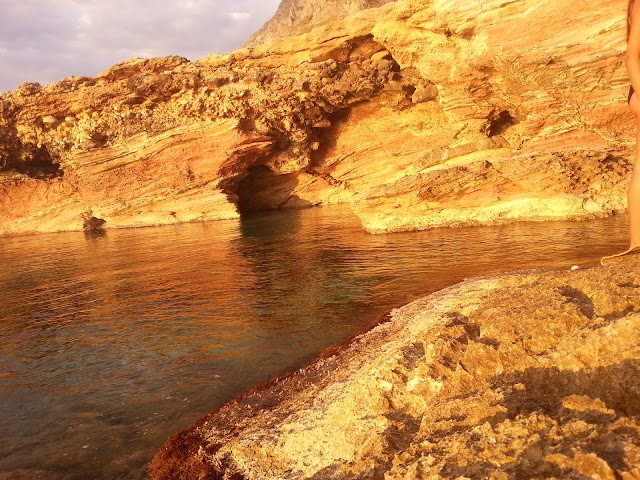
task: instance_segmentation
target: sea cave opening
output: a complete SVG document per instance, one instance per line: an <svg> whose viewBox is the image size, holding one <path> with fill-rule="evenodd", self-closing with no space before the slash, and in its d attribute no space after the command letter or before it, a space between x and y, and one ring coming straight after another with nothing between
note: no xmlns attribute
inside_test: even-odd
<svg viewBox="0 0 640 480"><path fill-rule="evenodd" d="M299 182L297 173L283 174L278 174L265 165L259 165L249 168L247 175L240 181L236 190L238 210L242 216L256 212L285 208L302 208L312 206L312 204L301 199L294 193Z"/></svg>

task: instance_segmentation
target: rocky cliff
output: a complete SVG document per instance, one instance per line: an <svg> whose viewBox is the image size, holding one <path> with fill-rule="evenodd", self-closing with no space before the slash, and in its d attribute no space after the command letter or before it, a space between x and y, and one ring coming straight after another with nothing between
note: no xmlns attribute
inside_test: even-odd
<svg viewBox="0 0 640 480"><path fill-rule="evenodd" d="M485 478L496 479L544 478L640 479L640 345L640 261L631 257L614 266L572 272L528 273L477 279L463 283L393 311L390 320L358 338L339 353L319 360L309 367L238 398L169 440L156 456L150 468L153 479L427 479Z"/></svg>
<svg viewBox="0 0 640 480"><path fill-rule="evenodd" d="M235 217L246 211L349 202L370 233L422 229L436 226L608 215L624 209L633 143L633 119L625 103L627 83L622 57L624 49L624 10L617 1L561 0L549 4L530 0L452 1L402 0L327 21L320 8L313 22L295 17L270 24L276 26L293 22L292 30L317 21L322 23L296 37L280 37L282 26L263 44L193 62L177 57L122 62L95 78L71 77L53 85L26 84L0 96L0 234L152 225ZM304 16L306 2L284 2L280 12ZM355 2L344 4L346 11L379 3Z"/></svg>

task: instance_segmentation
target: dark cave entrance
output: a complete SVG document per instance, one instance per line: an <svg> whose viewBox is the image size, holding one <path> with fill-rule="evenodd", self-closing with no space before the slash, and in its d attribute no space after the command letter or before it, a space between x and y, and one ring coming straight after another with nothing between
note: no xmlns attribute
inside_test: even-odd
<svg viewBox="0 0 640 480"><path fill-rule="evenodd" d="M238 210L242 216L255 212L287 208L303 208L313 206L310 202L301 199L293 193L299 182L297 173L285 174L277 174L265 165L250 167L246 176L240 181L236 190Z"/></svg>
<svg viewBox="0 0 640 480"><path fill-rule="evenodd" d="M4 158L0 157L0 172L8 172L13 171L30 177L36 179L48 179L58 177L63 175L63 171L60 167L59 163L55 161L46 147L38 147L34 145L23 146L19 151L10 151L8 155Z"/></svg>
<svg viewBox="0 0 640 480"><path fill-rule="evenodd" d="M487 123L485 127L485 132L488 137L490 137L504 133L508 128L518 123L516 119L511 115L509 111L505 110L495 113L490 116Z"/></svg>

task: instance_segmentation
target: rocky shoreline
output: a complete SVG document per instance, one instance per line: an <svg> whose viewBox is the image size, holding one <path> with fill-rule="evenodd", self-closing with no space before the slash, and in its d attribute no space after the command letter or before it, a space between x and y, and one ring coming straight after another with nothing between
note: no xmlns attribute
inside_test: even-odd
<svg viewBox="0 0 640 480"><path fill-rule="evenodd" d="M149 467L152 479L222 478L234 479L477 478L637 478L640 474L640 345L640 260L630 257L613 265L568 272L525 272L469 280L393 311L389 320L360 336L344 348L287 377L278 379L229 403L168 440Z"/></svg>
<svg viewBox="0 0 640 480"><path fill-rule="evenodd" d="M614 0L505 1L357 0L334 17L330 2L286 0L276 16L243 49L194 61L176 56L123 61L94 78L70 77L51 85L25 83L12 92L0 93L0 235L151 226L228 219L261 210L348 203L370 234L529 220L597 218L625 211L635 125L626 103L627 76L623 65L625 10ZM277 379L234 400L168 440L149 466L152 479L254 479L587 478L630 480L640 478L640 261L627 257L612 266L567 272L527 272L469 280L393 311L388 320L295 373Z"/></svg>
<svg viewBox="0 0 640 480"><path fill-rule="evenodd" d="M127 60L93 78L70 77L52 85L24 84L12 92L0 93L0 234L149 226L234 218L250 211L348 203L370 233L379 233L524 220L592 218L624 212L633 151L634 123L625 101L628 87L624 65L624 9L615 1L563 0L546 5L534 0L473 2L412 0L364 0L315 5L309 0L288 0L250 45L227 55L213 55L195 62L179 57ZM344 11L344 16L331 17L332 11Z"/></svg>

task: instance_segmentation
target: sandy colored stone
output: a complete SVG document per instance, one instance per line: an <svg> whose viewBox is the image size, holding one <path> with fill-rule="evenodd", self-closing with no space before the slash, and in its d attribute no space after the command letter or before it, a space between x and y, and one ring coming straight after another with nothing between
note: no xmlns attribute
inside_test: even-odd
<svg viewBox="0 0 640 480"><path fill-rule="evenodd" d="M501 1L360 0L341 4L293 0L283 2L276 16L247 48L193 62L178 56L123 61L94 78L70 77L52 85L24 84L14 91L0 94L0 186L0 233L22 233L80 228L79 214L88 207L112 216L105 226L151 225L237 216L239 209L297 208L336 203L350 203L367 231L377 233L522 220L594 218L626 210L626 191L633 158L634 122L626 104L627 78L623 62L625 10L617 1L564 0L544 4L535 0ZM213 160L212 171L227 153L226 144L181 146L182 136L170 136L175 129L197 135L212 123L235 122L236 136L260 139L272 148L252 150L237 167L231 182L223 175L207 184L183 181L181 148L200 149ZM139 136L166 137L161 146L172 154L149 151L163 179L143 177L144 202L125 174L109 186L119 201L88 177L82 162L110 161L115 151L134 152L144 146ZM125 204L137 206L128 213Z"/></svg>
<svg viewBox="0 0 640 480"><path fill-rule="evenodd" d="M151 467L152 478L341 479L569 478L578 474L588 478L634 478L640 446L639 400L640 378L640 288L639 261L630 257L615 265L569 272L525 273L472 279L393 311L390 320L358 338L337 353L327 354L310 366L245 394L172 437L155 457Z"/></svg>
<svg viewBox="0 0 640 480"><path fill-rule="evenodd" d="M556 465L563 470L584 475L585 477L600 480L616 480L615 474L606 462L594 454L590 454L577 454L571 457L560 454L549 455L544 459L548 462Z"/></svg>
<svg viewBox="0 0 640 480"><path fill-rule="evenodd" d="M256 158L266 158L272 147L272 139L256 134L245 134L237 129L235 120L214 122L201 123L198 128L178 127L154 136L138 134L128 139L125 145L108 147L75 155L66 175L45 181L32 178L7 179L0 184L0 218L5 219L0 225L0 233L21 233L25 231L53 231L76 230L84 228L86 212L104 222L104 228L135 227L239 217L235 207L227 198L234 193L229 186L247 171L245 162L255 163Z"/></svg>

